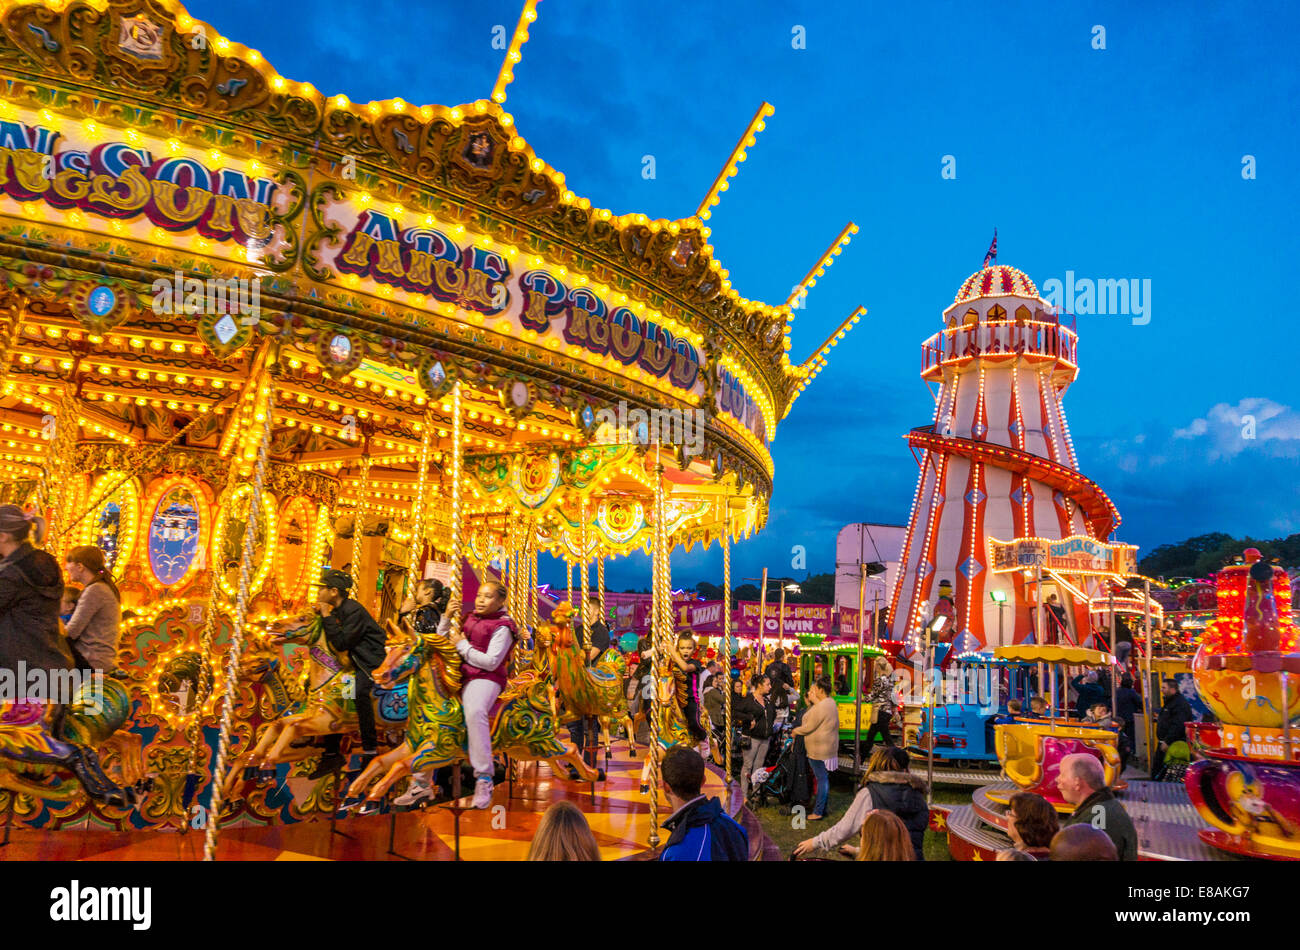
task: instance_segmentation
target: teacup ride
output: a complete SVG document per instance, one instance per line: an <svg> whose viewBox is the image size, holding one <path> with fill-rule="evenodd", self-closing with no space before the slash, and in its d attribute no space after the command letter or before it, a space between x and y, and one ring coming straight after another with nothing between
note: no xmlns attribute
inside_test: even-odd
<svg viewBox="0 0 1300 950"><path fill-rule="evenodd" d="M1190 765L1184 780L1190 799L1211 829L1201 831L1200 837L1214 847L1237 854L1274 859L1300 860L1300 735L1300 653L1294 652L1296 633L1290 614L1290 587L1286 572L1266 564L1253 549L1246 551L1246 564L1226 568L1219 573L1219 617L1192 663L1199 697L1210 707L1220 722L1196 726L1192 744L1203 757Z"/></svg>
<svg viewBox="0 0 1300 950"><path fill-rule="evenodd" d="M1059 675L1062 668L1111 668L1116 662L1111 654L1097 650L1072 646L1021 644L996 648L993 653L995 658L1037 665L1040 671L1039 684L1045 678L1042 671L1050 668L1049 716L1045 718L1021 718L1016 722L994 726L996 754L1003 771L1016 788L994 787L988 791L989 800L1005 805L1016 791L1032 792L1046 798L1059 812L1068 813L1075 807L1064 800L1057 786L1062 762L1067 755L1079 753L1092 755L1101 763L1106 784L1113 789L1123 789L1117 730L1099 727L1058 714L1058 707L1064 707L1064 692Z"/></svg>

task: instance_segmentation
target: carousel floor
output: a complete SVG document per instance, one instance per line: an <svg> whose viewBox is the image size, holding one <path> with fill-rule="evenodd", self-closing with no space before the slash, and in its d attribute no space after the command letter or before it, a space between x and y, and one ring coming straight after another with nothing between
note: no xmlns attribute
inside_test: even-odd
<svg viewBox="0 0 1300 950"><path fill-rule="evenodd" d="M547 765L528 763L514 786L514 798L506 784L496 786L492 809L463 811L460 822L459 849L462 860L523 860L544 810L554 801L567 799L583 810L605 860L631 859L648 851L650 800L638 791L643 758L629 759L625 742L615 742L606 781L593 786L556 779ZM455 860L455 817L445 808L430 807L416 812L341 819L332 834L328 821L314 821L270 828L245 828L223 831L218 841L218 860ZM203 857L204 833L80 831L49 832L13 826L9 844L0 848L0 860L197 861ZM722 797L726 786L711 768L706 771L706 794ZM661 798L659 816L661 821L669 815L666 803Z"/></svg>

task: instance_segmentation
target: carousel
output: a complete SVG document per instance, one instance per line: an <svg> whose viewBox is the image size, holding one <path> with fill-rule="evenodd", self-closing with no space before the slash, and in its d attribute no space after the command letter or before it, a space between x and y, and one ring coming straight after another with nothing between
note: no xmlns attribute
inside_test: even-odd
<svg viewBox="0 0 1300 950"><path fill-rule="evenodd" d="M565 795L603 816L591 825L608 855L634 855L655 844L661 812L657 780L647 798L635 793L641 761L610 769L605 782L570 783L546 764L572 753L555 710L616 716L619 703L566 669L567 619L538 603L538 564L544 554L565 562L574 596L603 598L606 561L641 550L653 559L653 636L673 636L671 552L720 543L729 590L730 545L764 526L772 491L774 430L863 311L856 311L804 362L790 361L792 312L857 229L847 226L781 305L741 297L715 254L706 222L773 108L763 103L693 215L672 221L596 208L532 150L503 104L537 11L526 3L491 95L460 107L352 101L280 75L259 55L167 0L0 1L0 499L47 516L45 548L59 560L76 544L101 547L122 590L122 635L109 708L80 712L58 737L8 708L0 719L0 857L115 852L123 857L266 857L280 851L373 858L400 852L407 835L421 856L522 856L541 808ZM507 582L510 614L537 636L534 654L516 658L519 704L550 690L532 726L545 735L509 742L511 820L500 827L487 813L422 815L406 821L337 817L343 783L310 779L320 733L354 728L338 657L302 622L322 568L347 570L356 596L375 618L390 619L416 578L442 578L459 603L487 576ZM427 642L399 651L377 713L383 742L429 752L413 738L416 720L454 735L453 666ZM103 778L90 790L56 757L17 756L24 743L93 751ZM676 736L670 710L649 717L661 747ZM380 800L404 787L386 779L360 792Z"/></svg>

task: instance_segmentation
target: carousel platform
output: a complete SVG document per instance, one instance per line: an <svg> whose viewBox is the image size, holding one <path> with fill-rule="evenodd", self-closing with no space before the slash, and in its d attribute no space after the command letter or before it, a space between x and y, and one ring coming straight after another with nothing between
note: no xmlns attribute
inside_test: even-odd
<svg viewBox="0 0 1300 950"><path fill-rule="evenodd" d="M1139 834L1139 860L1178 861L1213 861L1236 860L1235 856L1213 848L1201 840L1199 833L1210 828L1197 814L1181 783L1130 781L1128 788L1118 795ZM995 860L998 851L1013 847L1007 833L1007 806L993 799L1013 793L1017 788L1010 782L1000 782L977 789L970 804L947 809L935 807L931 826L947 833L950 852L955 860Z"/></svg>
<svg viewBox="0 0 1300 950"><path fill-rule="evenodd" d="M557 780L546 763L523 766L512 790L505 782L496 787L492 809L463 811L460 822L459 855L462 860L508 861L524 859L543 813L553 801L570 800L583 811L605 861L649 857L650 801L638 791L644 745L636 759L629 758L625 742L615 742L605 783L587 784ZM417 811L338 819L332 832L330 822L321 820L280 826L223 830L218 841L217 860L254 861L285 860L455 860L457 844L454 815L444 807L431 806ZM23 860L54 861L201 861L204 847L204 832L41 830L14 825L8 844L0 847L0 862ZM705 794L725 799L724 780L711 769L706 771ZM659 819L668 818L667 803L661 799Z"/></svg>

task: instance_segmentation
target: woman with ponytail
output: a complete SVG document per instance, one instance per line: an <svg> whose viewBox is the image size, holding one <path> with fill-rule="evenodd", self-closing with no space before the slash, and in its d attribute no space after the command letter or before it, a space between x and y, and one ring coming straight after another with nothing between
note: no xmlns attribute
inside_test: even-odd
<svg viewBox="0 0 1300 950"><path fill-rule="evenodd" d="M0 505L0 668L17 672L21 661L29 672L34 669L49 671L72 669L74 664L66 643L59 631L59 613L64 584L56 558L32 545L32 538L39 544L43 539L46 524L39 516L27 514L16 505Z"/></svg>
<svg viewBox="0 0 1300 950"><path fill-rule="evenodd" d="M109 672L117 668L117 655L121 615L120 594L107 568L103 553L98 547L88 545L71 548L64 560L69 579L84 586L72 616L66 625L66 631L78 669Z"/></svg>

